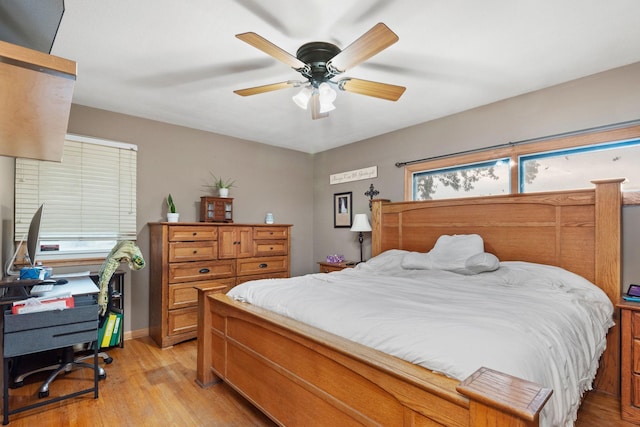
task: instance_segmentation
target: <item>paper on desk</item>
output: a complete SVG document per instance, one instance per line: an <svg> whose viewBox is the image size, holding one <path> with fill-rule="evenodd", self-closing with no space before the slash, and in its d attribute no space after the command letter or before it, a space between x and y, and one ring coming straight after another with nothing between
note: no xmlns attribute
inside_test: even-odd
<svg viewBox="0 0 640 427"><path fill-rule="evenodd" d="M12 314L21 314L57 310L63 310L69 308L74 308L74 298L69 294L64 296L31 298L13 303Z"/></svg>

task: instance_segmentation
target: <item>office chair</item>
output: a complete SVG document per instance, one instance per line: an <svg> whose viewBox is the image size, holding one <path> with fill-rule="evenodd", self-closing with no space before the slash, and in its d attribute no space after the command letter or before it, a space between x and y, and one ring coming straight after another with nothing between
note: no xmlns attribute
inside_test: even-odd
<svg viewBox="0 0 640 427"><path fill-rule="evenodd" d="M61 353L59 362L54 364L27 372L16 377L13 383L15 387L21 387L24 383L24 379L29 376L36 373L48 371L53 371L39 388L38 395L41 399L49 396L49 387L50 385L60 373L65 372L65 373L69 372L76 367L82 367L94 370L95 366L90 363L80 361L89 357L94 357L93 354L89 356L84 356L79 358L75 358L75 348L70 346L60 349ZM106 372L101 366L97 366L99 380L106 379Z"/></svg>
<svg viewBox="0 0 640 427"><path fill-rule="evenodd" d="M111 279L120 263L127 262L130 268L136 270L144 268L145 262L140 250L133 241L120 241L112 249L99 270L98 285L100 289L98 296L99 316L99 323L98 327L102 327L108 316L112 306L112 298L113 290ZM41 368L22 374L15 378L14 383L16 387L23 385L24 379L28 376L38 372L54 370L41 386L38 393L40 398L49 397L49 386L61 372L69 372L75 367L83 367L95 369L94 365L82 361L94 357L94 354L84 355L75 358L75 348L73 346L64 348L59 362L55 364ZM110 364L114 360L105 352L99 352L98 357L103 359L106 364ZM98 366L98 373L99 379L106 379L106 373L102 367ZM99 347L101 343L97 342L91 343Z"/></svg>

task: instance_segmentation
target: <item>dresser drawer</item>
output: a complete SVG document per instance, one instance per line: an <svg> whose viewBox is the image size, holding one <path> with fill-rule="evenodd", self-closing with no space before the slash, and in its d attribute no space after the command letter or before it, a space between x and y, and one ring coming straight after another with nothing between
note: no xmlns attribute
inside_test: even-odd
<svg viewBox="0 0 640 427"><path fill-rule="evenodd" d="M632 340L631 363L632 367L632 371L638 374L640 374L640 339L637 339L637 338Z"/></svg>
<svg viewBox="0 0 640 427"><path fill-rule="evenodd" d="M253 239L288 239L288 227L253 227Z"/></svg>
<svg viewBox="0 0 640 427"><path fill-rule="evenodd" d="M198 307L189 307L180 309L172 310L168 311L168 335L173 335L197 331L197 327Z"/></svg>
<svg viewBox="0 0 640 427"><path fill-rule="evenodd" d="M288 260L286 256L276 256L272 257L251 258L237 259L237 276L256 275L260 275L275 272L288 271Z"/></svg>
<svg viewBox="0 0 640 427"><path fill-rule="evenodd" d="M217 240L217 226L189 226L185 225L183 226L170 226L168 233L168 241L194 241L213 240Z"/></svg>
<svg viewBox="0 0 640 427"><path fill-rule="evenodd" d="M243 283L253 280L267 279L284 278L288 278L290 274L286 271L280 272L265 274L250 275L244 276L239 276L237 279L236 286Z"/></svg>
<svg viewBox="0 0 640 427"><path fill-rule="evenodd" d="M636 407L640 409L640 375L636 374L632 374L631 389L631 404Z"/></svg>
<svg viewBox="0 0 640 427"><path fill-rule="evenodd" d="M640 338L640 312L632 312L632 321L631 325L632 336L635 338Z"/></svg>
<svg viewBox="0 0 640 427"><path fill-rule="evenodd" d="M169 243L169 262L177 262L196 261L213 260L217 259L218 246L215 241L199 241L195 242L173 242Z"/></svg>
<svg viewBox="0 0 640 427"><path fill-rule="evenodd" d="M288 240L254 240L254 247L253 254L256 256L284 255L288 253Z"/></svg>
<svg viewBox="0 0 640 427"><path fill-rule="evenodd" d="M200 281L231 277L235 275L234 260L221 260L219 261L211 261L193 262L175 263L169 264L169 274L168 283L174 283Z"/></svg>
<svg viewBox="0 0 640 427"><path fill-rule="evenodd" d="M168 300L168 309L175 309L196 306L198 299L198 293L194 286L206 286L225 285L226 289L222 293L228 292L235 284L235 278L229 278L212 281L199 281L196 283L192 282L173 284L169 285Z"/></svg>

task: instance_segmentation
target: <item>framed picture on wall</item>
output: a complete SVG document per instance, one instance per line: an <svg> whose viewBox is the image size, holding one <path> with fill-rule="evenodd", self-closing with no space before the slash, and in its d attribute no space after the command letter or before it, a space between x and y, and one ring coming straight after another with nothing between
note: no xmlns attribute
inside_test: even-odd
<svg viewBox="0 0 640 427"><path fill-rule="evenodd" d="M350 228L352 225L352 192L346 192L342 193L334 193L334 228Z"/></svg>

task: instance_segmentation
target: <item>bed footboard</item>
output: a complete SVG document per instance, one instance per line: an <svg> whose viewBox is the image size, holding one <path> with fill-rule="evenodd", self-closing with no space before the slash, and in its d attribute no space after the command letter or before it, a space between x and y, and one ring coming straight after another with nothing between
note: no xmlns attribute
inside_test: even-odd
<svg viewBox="0 0 640 427"><path fill-rule="evenodd" d="M230 385L278 424L288 426L305 425L392 425L412 427L441 425L452 426L486 426L490 425L537 426L540 411L551 394L551 390L483 367L462 383L377 351L254 306L237 302L206 289L199 289L199 318L197 382L204 387L222 380Z"/></svg>

